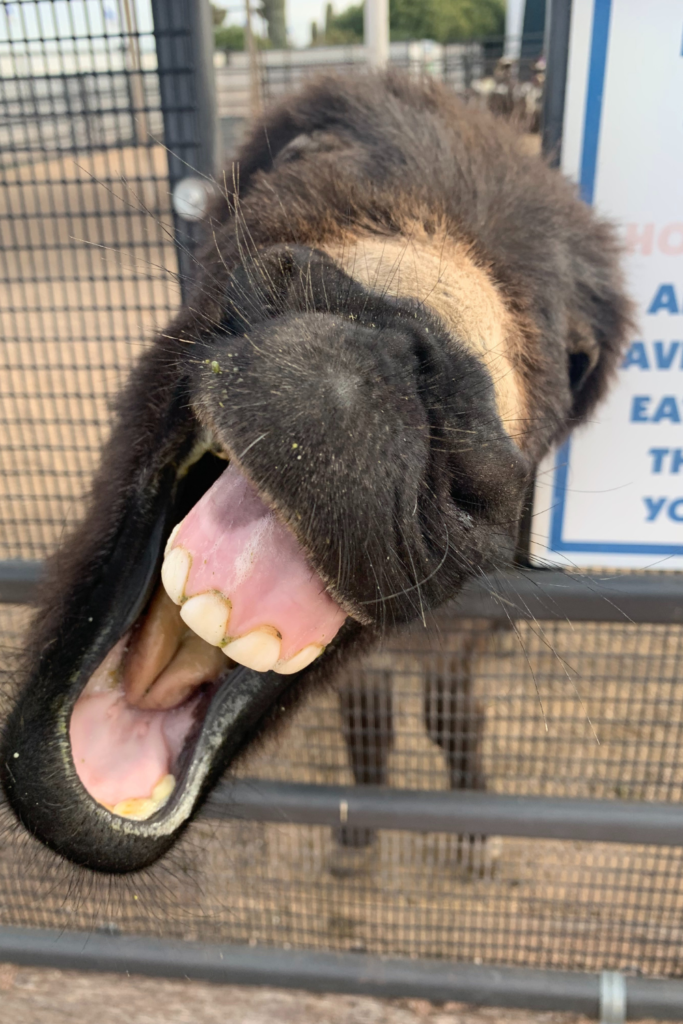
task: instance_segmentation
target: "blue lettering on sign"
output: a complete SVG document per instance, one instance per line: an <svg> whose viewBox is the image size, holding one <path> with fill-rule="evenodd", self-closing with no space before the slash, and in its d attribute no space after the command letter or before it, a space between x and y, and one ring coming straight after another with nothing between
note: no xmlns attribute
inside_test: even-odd
<svg viewBox="0 0 683 1024"><path fill-rule="evenodd" d="M673 423L680 423L681 419L676 398L672 396L664 396L661 400L653 416L651 421L656 423L664 420L668 420Z"/></svg>
<svg viewBox="0 0 683 1024"><path fill-rule="evenodd" d="M654 370L670 370L674 367L679 351L682 356L676 365L678 369L683 369L683 342L676 340L665 342L660 340L652 343L636 341L629 346L621 365L621 369L625 370L631 367L636 367L644 371ZM648 351L651 344L652 350Z"/></svg>
<svg viewBox="0 0 683 1024"><path fill-rule="evenodd" d="M658 369L670 369L677 352L680 346L680 341L672 341L669 345L668 350L664 350L664 342L660 341L655 341L654 346L656 365Z"/></svg>
<svg viewBox="0 0 683 1024"><path fill-rule="evenodd" d="M622 369L627 369L634 364L644 370L649 370L650 367L644 343L641 341L636 341L631 344L622 364Z"/></svg>
<svg viewBox="0 0 683 1024"><path fill-rule="evenodd" d="M648 453L653 459L652 473L657 474L661 473L664 459L669 452L669 448L651 448Z"/></svg>
<svg viewBox="0 0 683 1024"><path fill-rule="evenodd" d="M643 498L647 511L646 521L651 522L655 520L665 504L667 499L663 497L655 499L650 497L645 497Z"/></svg>
<svg viewBox="0 0 683 1024"><path fill-rule="evenodd" d="M665 497L644 497L643 499L646 509L645 522L654 522L666 506L666 515L674 522L683 523L683 497L679 497L671 500Z"/></svg>
<svg viewBox="0 0 683 1024"><path fill-rule="evenodd" d="M679 310L677 299L673 284L662 284L659 287L650 305L647 310L647 314L654 314L663 309L668 311L671 314L677 314Z"/></svg>
<svg viewBox="0 0 683 1024"><path fill-rule="evenodd" d="M647 407L651 400L651 396L633 396L630 419L631 422L648 422Z"/></svg>
<svg viewBox="0 0 683 1024"><path fill-rule="evenodd" d="M658 423L664 420L674 423L681 423L681 415L678 400L675 396L668 395L661 398L654 412L650 416L649 407L653 396L645 395L637 395L632 398L630 417L630 422L647 422Z"/></svg>
<svg viewBox="0 0 683 1024"><path fill-rule="evenodd" d="M652 464L651 473L660 475L663 471L664 463L667 455L671 455L669 470L670 475L674 475L679 474L683 465L683 448L677 448L673 449L665 448L652 448L647 452L652 458Z"/></svg>

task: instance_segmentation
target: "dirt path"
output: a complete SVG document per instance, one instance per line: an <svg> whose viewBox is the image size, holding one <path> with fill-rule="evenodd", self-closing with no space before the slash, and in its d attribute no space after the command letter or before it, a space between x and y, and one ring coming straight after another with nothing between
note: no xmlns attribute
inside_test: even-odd
<svg viewBox="0 0 683 1024"><path fill-rule="evenodd" d="M278 989L212 985L205 983L21 968L0 964L0 1024L174 1024L590 1024L587 1018L567 1013L531 1013L519 1010L468 1007L457 1002L437 1007L423 1000L383 1000L366 997L315 994Z"/></svg>

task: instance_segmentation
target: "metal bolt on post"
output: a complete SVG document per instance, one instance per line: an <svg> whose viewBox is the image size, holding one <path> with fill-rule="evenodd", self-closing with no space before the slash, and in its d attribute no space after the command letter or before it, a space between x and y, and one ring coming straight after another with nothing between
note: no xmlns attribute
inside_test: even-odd
<svg viewBox="0 0 683 1024"><path fill-rule="evenodd" d="M210 203L217 192L214 182L207 178L200 178L189 175L178 181L173 189L172 196L173 209L178 216L185 221L193 222L202 220L206 213Z"/></svg>

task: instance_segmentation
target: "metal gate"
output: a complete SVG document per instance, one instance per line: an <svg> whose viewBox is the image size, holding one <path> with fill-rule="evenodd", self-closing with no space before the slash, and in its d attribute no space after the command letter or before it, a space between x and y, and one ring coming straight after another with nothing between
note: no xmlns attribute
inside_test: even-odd
<svg viewBox="0 0 683 1024"><path fill-rule="evenodd" d="M335 689L306 703L279 741L265 746L226 779L177 850L146 875L113 883L66 866L19 831L5 830L0 861L0 958L22 963L114 970L548 1008L669 1018L683 1015L683 736L683 584L667 574L577 576L521 571L480 584L439 615L431 632L411 631L347 670ZM73 0L66 4L22 0L0 6L0 600L0 636L5 692L10 692L39 565L76 518L109 423L109 405L134 358L177 307L188 274L194 226L174 213L170 194L181 178L211 173L216 139L205 5L177 0ZM548 89L555 105L546 121L546 148L557 139L563 49L558 47Z"/></svg>

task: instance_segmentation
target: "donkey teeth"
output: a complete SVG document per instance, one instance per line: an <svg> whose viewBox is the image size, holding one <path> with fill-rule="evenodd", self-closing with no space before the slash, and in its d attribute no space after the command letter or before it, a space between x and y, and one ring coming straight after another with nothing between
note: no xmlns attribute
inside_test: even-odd
<svg viewBox="0 0 683 1024"><path fill-rule="evenodd" d="M175 604L181 605L185 599L184 591L192 563L192 557L186 549L181 547L174 547L165 557L161 571L161 577L163 585L168 595Z"/></svg>
<svg viewBox="0 0 683 1024"><path fill-rule="evenodd" d="M175 777L170 773L161 778L154 788L150 797L144 798L131 798L121 801L109 809L116 815L134 820L145 820L162 807L167 801L175 787Z"/></svg>
<svg viewBox="0 0 683 1024"><path fill-rule="evenodd" d="M164 556L166 557L170 552L173 546L173 543L180 529L182 522L179 522L173 529L168 539L165 547Z"/></svg>
<svg viewBox="0 0 683 1024"><path fill-rule="evenodd" d="M228 622L231 610L231 604L229 600L219 593L210 591L192 597L185 601L180 610L180 616L189 628L202 639L213 646L220 646L225 640Z"/></svg>
<svg viewBox="0 0 683 1024"><path fill-rule="evenodd" d="M274 671L280 674L293 674L302 670L312 663L324 650L323 646L316 644L312 644L307 646L289 659L278 662L275 666Z"/></svg>
<svg viewBox="0 0 683 1024"><path fill-rule="evenodd" d="M236 662L255 671L264 672L272 670L280 658L281 644L280 634L272 627L262 627L232 641L223 648L224 654Z"/></svg>

